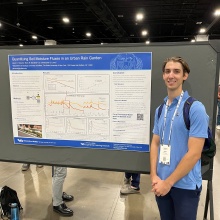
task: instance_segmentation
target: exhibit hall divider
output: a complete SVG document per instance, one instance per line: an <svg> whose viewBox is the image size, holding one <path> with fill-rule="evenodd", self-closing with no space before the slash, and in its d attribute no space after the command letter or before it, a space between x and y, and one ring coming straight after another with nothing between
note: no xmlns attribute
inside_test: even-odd
<svg viewBox="0 0 220 220"><path fill-rule="evenodd" d="M185 43L123 44L85 45L28 46L20 47L2 47L0 51L1 66L0 91L1 112L0 116L1 152L0 157L1 161L55 165L87 169L136 172L149 174L150 170L149 159L149 146L153 127L155 110L162 102L167 93L162 77L162 64L167 57L176 56L182 56L188 63L191 70L189 76L183 87L194 97L203 103L210 118L210 126L215 137L215 132L217 100L217 87L219 80L219 60L220 40L205 42ZM123 127L113 123L123 122L120 117L133 117L126 110L124 115L122 110L129 104L123 104L126 98L116 99L121 87L125 88L119 74L128 74L130 78L125 79L129 80L133 77L129 75L132 66L137 66L133 70L138 72L137 78L142 76L141 67L148 73L147 93L142 98L148 97L149 111L137 115L137 119L141 122L147 118L148 128L145 143L135 143L130 144L132 140L120 140L120 137L129 137L123 134ZM212 187L213 160L211 164L203 168L203 179L208 181L204 220L207 216L208 204L210 204L210 218L214 219ZM82 137L86 134L93 138L70 148L68 144L71 138ZM39 112L45 117L44 126L36 123L33 125L26 120L25 114L34 119L40 117ZM116 126L119 138L114 132L114 140L111 148L106 147L106 142L111 142L106 136L112 132ZM67 116L72 108L75 112L77 106L84 109L79 109L84 115L78 113L71 117ZM119 101L114 107L117 113L110 116L112 99ZM34 83L30 86L30 80L38 80L44 86L45 95L41 90L39 85ZM77 95L69 95L68 91L63 99L61 94L64 88L70 92L71 88ZM89 112L90 108L95 108L95 106L102 110L102 115L95 112ZM108 59L110 68L106 70L106 63L102 64L101 59ZM118 83L112 79L109 71L120 79ZM143 127L129 130L131 136L133 131L144 131ZM60 141L61 133L65 133L66 142ZM99 102L90 101L99 93ZM67 64L63 61L60 67L58 59L68 59ZM98 129L102 129L103 140L99 138ZM43 108L47 113L40 110L36 112L37 104ZM42 138L42 133L48 133L49 142L46 138ZM139 99L138 107L147 101ZM118 90L117 94L112 95L114 87ZM70 66L74 68L74 72L68 73ZM91 90L94 85L101 91ZM108 103L108 112L104 106L104 102ZM82 107L80 98L87 105ZM43 79L39 78L39 73L44 75ZM29 130L29 134L25 136L25 130ZM51 69L56 73L51 76ZM106 95L106 88L111 92ZM89 69L97 64L97 68ZM134 123L126 121L130 126ZM145 66L145 56L148 63ZM87 84L92 80L94 84ZM54 91L59 92L56 96ZM84 97L89 98L86 102ZM101 75L102 70L105 76ZM67 97L71 100L67 102ZM84 118L86 113L88 118ZM78 123L78 128L74 127ZM106 132L105 124L108 128ZM93 126L97 126L93 131Z"/></svg>

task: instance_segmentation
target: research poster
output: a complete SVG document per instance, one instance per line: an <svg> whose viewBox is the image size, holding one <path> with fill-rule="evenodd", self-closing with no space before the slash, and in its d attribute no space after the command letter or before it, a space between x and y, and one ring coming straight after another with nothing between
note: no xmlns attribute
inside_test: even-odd
<svg viewBox="0 0 220 220"><path fill-rule="evenodd" d="M151 78L152 70L152 53L92 53L90 54L29 54L9 55L8 59L9 65L11 101L12 120L14 144L45 146L101 149L149 152L150 120Z"/></svg>

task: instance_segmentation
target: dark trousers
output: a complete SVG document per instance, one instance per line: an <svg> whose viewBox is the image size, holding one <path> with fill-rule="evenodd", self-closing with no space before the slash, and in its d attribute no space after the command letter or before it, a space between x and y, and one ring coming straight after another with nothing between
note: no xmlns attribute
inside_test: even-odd
<svg viewBox="0 0 220 220"><path fill-rule="evenodd" d="M161 220L196 220L198 205L201 191L202 187L198 188L194 190L179 189L179 188L172 187L170 191L167 195L163 196L156 196L156 199L160 214Z"/></svg>
<svg viewBox="0 0 220 220"><path fill-rule="evenodd" d="M135 187L135 188L139 189L140 181L140 174L138 173L129 173L125 172L125 176L128 180L129 179L131 178L131 186Z"/></svg>

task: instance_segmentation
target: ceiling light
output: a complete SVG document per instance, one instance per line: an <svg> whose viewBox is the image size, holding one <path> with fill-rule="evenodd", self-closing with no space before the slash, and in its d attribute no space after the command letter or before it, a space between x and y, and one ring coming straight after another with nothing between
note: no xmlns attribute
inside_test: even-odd
<svg viewBox="0 0 220 220"><path fill-rule="evenodd" d="M34 35L33 34L32 39L37 39L37 37L38 36Z"/></svg>
<svg viewBox="0 0 220 220"><path fill-rule="evenodd" d="M87 37L91 37L91 33L89 32L87 32L86 35Z"/></svg>
<svg viewBox="0 0 220 220"><path fill-rule="evenodd" d="M220 9L217 9L214 13L215 16L220 16Z"/></svg>
<svg viewBox="0 0 220 220"><path fill-rule="evenodd" d="M142 13L138 13L136 16L136 20L140 21L143 20L144 16Z"/></svg>
<svg viewBox="0 0 220 220"><path fill-rule="evenodd" d="M199 33L205 33L206 31L206 29L205 28L201 28L199 31Z"/></svg>
<svg viewBox="0 0 220 220"><path fill-rule="evenodd" d="M23 44L19 44L20 47L23 47Z"/></svg>
<svg viewBox="0 0 220 220"><path fill-rule="evenodd" d="M21 1L16 3L20 5L24 3Z"/></svg>
<svg viewBox="0 0 220 220"><path fill-rule="evenodd" d="M121 15L118 15L119 18L123 18L125 16Z"/></svg>
<svg viewBox="0 0 220 220"><path fill-rule="evenodd" d="M53 27L51 26L46 27L49 29L53 29Z"/></svg>
<svg viewBox="0 0 220 220"><path fill-rule="evenodd" d="M192 38L191 42L195 42L194 38L193 40Z"/></svg>
<svg viewBox="0 0 220 220"><path fill-rule="evenodd" d="M43 1L48 1L46 0L40 0Z"/></svg>
<svg viewBox="0 0 220 220"><path fill-rule="evenodd" d="M2 26L1 22L0 24L0 28Z"/></svg>
<svg viewBox="0 0 220 220"><path fill-rule="evenodd" d="M147 31L145 30L142 31L142 36L146 36L147 35Z"/></svg>
<svg viewBox="0 0 220 220"><path fill-rule="evenodd" d="M149 41L144 42L147 44L148 44L151 42Z"/></svg>
<svg viewBox="0 0 220 220"><path fill-rule="evenodd" d="M197 21L199 22L196 22L196 24L200 24L199 25L203 23L201 21Z"/></svg>
<svg viewBox="0 0 220 220"><path fill-rule="evenodd" d="M62 19L64 23L69 23L70 22L69 18L65 17Z"/></svg>

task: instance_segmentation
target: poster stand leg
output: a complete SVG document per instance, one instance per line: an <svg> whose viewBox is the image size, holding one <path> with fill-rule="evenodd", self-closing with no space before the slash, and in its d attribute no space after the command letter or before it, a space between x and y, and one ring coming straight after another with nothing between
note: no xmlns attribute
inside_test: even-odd
<svg viewBox="0 0 220 220"><path fill-rule="evenodd" d="M207 184L206 199L205 205L204 214L203 220L207 220L208 206L210 201L210 220L214 220L214 214L213 199L213 195L212 180L208 180Z"/></svg>

